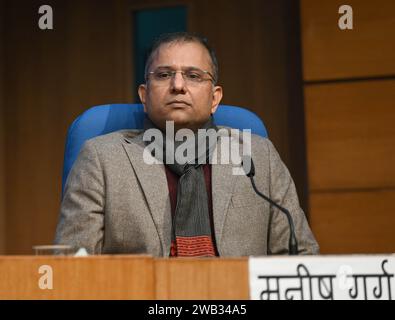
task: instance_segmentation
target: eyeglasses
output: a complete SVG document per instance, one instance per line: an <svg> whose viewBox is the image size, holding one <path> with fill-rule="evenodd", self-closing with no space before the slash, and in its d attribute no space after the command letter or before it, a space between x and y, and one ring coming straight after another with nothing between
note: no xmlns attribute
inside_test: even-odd
<svg viewBox="0 0 395 320"><path fill-rule="evenodd" d="M196 68L188 68L184 70L174 70L167 68L159 68L153 71L149 72L148 71L147 80L149 76L153 82L159 84L168 84L170 80L174 79L176 73L180 72L182 75L185 82L189 85L198 85L206 81L212 81L214 84L214 78L210 72Z"/></svg>

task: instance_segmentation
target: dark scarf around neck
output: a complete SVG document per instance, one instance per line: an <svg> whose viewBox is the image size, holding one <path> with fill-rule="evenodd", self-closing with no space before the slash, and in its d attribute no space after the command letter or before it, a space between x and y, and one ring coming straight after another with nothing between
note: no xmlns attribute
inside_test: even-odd
<svg viewBox="0 0 395 320"><path fill-rule="evenodd" d="M182 141L176 141L166 138L166 134L161 131L162 136L163 146L157 146L162 148L163 152L163 159L158 160L167 160L166 153L170 150L175 153L173 159L172 163L162 161L170 170L179 176L177 191L177 203L172 225L172 240L176 247L178 256L215 256L212 233L210 222L207 192L202 164L208 163L216 146L217 139L202 138L196 131L193 135L193 139ZM188 157L179 158L176 151L181 145L188 148L181 148L185 150L195 149L195 153ZM213 129L215 133L217 129L211 117L201 128L205 130ZM158 129L147 116L144 123L144 129ZM169 148L169 143L174 143L174 148Z"/></svg>

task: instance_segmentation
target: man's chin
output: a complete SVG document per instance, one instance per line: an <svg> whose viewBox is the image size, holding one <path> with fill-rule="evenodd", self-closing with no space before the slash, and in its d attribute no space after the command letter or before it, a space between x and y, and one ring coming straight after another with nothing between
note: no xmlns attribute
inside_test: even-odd
<svg viewBox="0 0 395 320"><path fill-rule="evenodd" d="M194 122L193 116L192 116L186 112L181 110L176 110L178 111L174 111L169 114L166 120L167 121L173 121L175 126L186 125L187 125Z"/></svg>
<svg viewBox="0 0 395 320"><path fill-rule="evenodd" d="M188 117L171 117L165 120L167 121L171 121L176 131L180 129L188 129L195 130L196 122Z"/></svg>
<svg viewBox="0 0 395 320"><path fill-rule="evenodd" d="M172 120L175 128L175 129L179 130L178 129L186 128L193 129L193 122L189 121L185 119L174 119L176 120Z"/></svg>

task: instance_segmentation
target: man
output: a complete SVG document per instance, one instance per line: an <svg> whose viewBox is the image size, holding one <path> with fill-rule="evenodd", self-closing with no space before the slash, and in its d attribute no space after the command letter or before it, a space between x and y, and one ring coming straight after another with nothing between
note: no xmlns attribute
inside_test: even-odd
<svg viewBox="0 0 395 320"><path fill-rule="evenodd" d="M173 130L178 133L188 129L192 138L197 138L199 129L220 131L211 120L222 98L222 88L216 85L218 70L215 54L203 38L185 33L163 35L152 48L145 69L146 83L140 86L138 92L147 116L144 132L125 130L94 138L86 142L68 177L61 208L61 215L56 234L56 243L84 247L92 254L111 253L145 253L157 256L242 256L288 253L289 226L285 215L255 193L247 176L234 174L235 163L211 163L207 154L218 155L225 150L217 140L199 149L206 140L194 139L192 149L198 151L187 161L182 162L177 155L177 141L168 140L168 124L174 125ZM253 135L250 146L255 167L255 182L258 189L291 212L299 245L299 254L318 254L318 246L310 230L304 214L299 205L294 184L287 169L269 140ZM163 152L161 157L155 152L146 152L149 145L144 134L149 130L157 130L164 138L159 150ZM174 163L164 156L169 154L175 158ZM156 165L150 162L150 158L160 159Z"/></svg>

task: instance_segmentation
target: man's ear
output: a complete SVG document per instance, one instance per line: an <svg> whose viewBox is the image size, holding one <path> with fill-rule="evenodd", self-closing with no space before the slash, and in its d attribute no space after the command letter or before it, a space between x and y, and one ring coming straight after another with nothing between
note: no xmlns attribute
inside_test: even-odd
<svg viewBox="0 0 395 320"><path fill-rule="evenodd" d="M146 112L146 97L147 89L145 84L141 84L138 88L138 94L142 103L144 107L144 112Z"/></svg>
<svg viewBox="0 0 395 320"><path fill-rule="evenodd" d="M214 114L218 107L218 105L219 105L223 95L223 90L221 86L215 86L213 89L213 97L211 109L211 114Z"/></svg>

